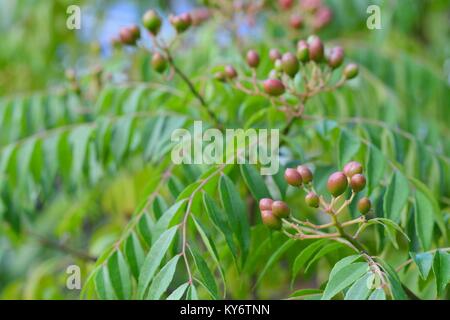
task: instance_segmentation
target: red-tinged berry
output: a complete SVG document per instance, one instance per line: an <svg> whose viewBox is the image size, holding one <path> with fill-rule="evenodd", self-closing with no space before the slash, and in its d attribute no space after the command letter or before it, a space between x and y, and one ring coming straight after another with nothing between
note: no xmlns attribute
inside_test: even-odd
<svg viewBox="0 0 450 320"><path fill-rule="evenodd" d="M274 215L273 215L272 211L268 210L263 210L265 211L261 211L261 218L264 225L273 230L280 230L282 226L282 224L281 220Z"/></svg>
<svg viewBox="0 0 450 320"><path fill-rule="evenodd" d="M311 171L307 166L303 165L299 165L297 168L297 170L301 176L302 178L303 183L308 183L312 181L313 179L313 175Z"/></svg>
<svg viewBox="0 0 450 320"><path fill-rule="evenodd" d="M347 65L346 65L344 69L344 77L349 80L354 78L358 75L359 71L359 68L357 64L351 63Z"/></svg>
<svg viewBox="0 0 450 320"><path fill-rule="evenodd" d="M264 91L268 94L272 96L278 96L282 95L285 91L285 87L282 82L278 79L271 78L264 81L263 84Z"/></svg>
<svg viewBox="0 0 450 320"><path fill-rule="evenodd" d="M294 77L297 73L299 69L299 64L298 60L295 55L289 52L286 52L282 57L282 61L281 59L283 71L291 77Z"/></svg>
<svg viewBox="0 0 450 320"><path fill-rule="evenodd" d="M320 7L322 5L321 0L301 0L300 3L301 9L308 12L316 12Z"/></svg>
<svg viewBox="0 0 450 320"><path fill-rule="evenodd" d="M236 69L232 66L230 65L226 65L224 71L228 79L233 79L237 77L237 73Z"/></svg>
<svg viewBox="0 0 450 320"><path fill-rule="evenodd" d="M365 197L364 197L359 200L357 205L358 211L362 214L366 214L370 211L371 207L371 202L369 198Z"/></svg>
<svg viewBox="0 0 450 320"><path fill-rule="evenodd" d="M339 67L342 63L344 59L344 51L342 47L334 47L330 52L328 58L328 65L332 68L334 69Z"/></svg>
<svg viewBox="0 0 450 320"><path fill-rule="evenodd" d="M272 208L273 200L269 198L261 198L259 202L259 207L261 211L268 210L272 210Z"/></svg>
<svg viewBox="0 0 450 320"><path fill-rule="evenodd" d="M192 24L192 25L196 26L201 24L206 21L210 18L211 14L210 10L207 8L197 8L199 9L195 9L191 12Z"/></svg>
<svg viewBox="0 0 450 320"><path fill-rule="evenodd" d="M138 27L136 26L132 26L128 27L124 27L120 30L119 34L120 40L123 44L128 45L135 45L140 36L140 32Z"/></svg>
<svg viewBox="0 0 450 320"><path fill-rule="evenodd" d="M219 81L221 82L225 82L227 78L227 76L224 71L219 71L214 74L214 79Z"/></svg>
<svg viewBox="0 0 450 320"><path fill-rule="evenodd" d="M247 63L251 68L257 68L260 62L260 58L258 53L257 52L253 50L249 50L247 53L246 57Z"/></svg>
<svg viewBox="0 0 450 320"><path fill-rule="evenodd" d="M162 23L161 17L158 14L155 10L149 10L143 15L142 20L142 22L144 26L151 34L156 35L157 35L161 27Z"/></svg>
<svg viewBox="0 0 450 320"><path fill-rule="evenodd" d="M307 41L308 42L309 52L309 58L314 61L316 62L320 62L323 60L324 54L324 48L323 44L321 40L318 36L310 36Z"/></svg>
<svg viewBox="0 0 450 320"><path fill-rule="evenodd" d="M275 48L274 48L270 50L269 55L270 60L274 62L282 58L282 56L279 50Z"/></svg>
<svg viewBox="0 0 450 320"><path fill-rule="evenodd" d="M309 59L309 48L308 43L304 40L300 40L297 44L297 58L302 62L307 62Z"/></svg>
<svg viewBox="0 0 450 320"><path fill-rule="evenodd" d="M303 20L302 16L301 16L297 14L293 14L290 18L290 26L294 29L301 29L303 26Z"/></svg>
<svg viewBox="0 0 450 320"><path fill-rule="evenodd" d="M354 174L350 180L350 185L353 191L358 192L364 189L366 184L366 178L361 174Z"/></svg>
<svg viewBox="0 0 450 320"><path fill-rule="evenodd" d="M302 178L302 177L299 172L295 169L291 168L287 168L285 171L284 176L285 179L288 184L292 186L301 186L303 181Z"/></svg>
<svg viewBox="0 0 450 320"><path fill-rule="evenodd" d="M331 175L330 176L327 183L327 188L330 193L335 197L336 197L344 193L348 186L348 183L346 175L342 172L336 172Z"/></svg>
<svg viewBox="0 0 450 320"><path fill-rule="evenodd" d="M177 33L182 33L188 29L191 25L192 23L192 19L189 13L184 13L182 14L177 16L173 16L173 15L169 17L169 21L175 29L176 29Z"/></svg>
<svg viewBox="0 0 450 320"><path fill-rule="evenodd" d="M159 53L157 52L153 54L151 62L153 69L159 73L161 73L165 70L167 66L167 62L166 59Z"/></svg>
<svg viewBox="0 0 450 320"><path fill-rule="evenodd" d="M283 10L287 10L291 9L294 3L294 0L278 0L279 5Z"/></svg>
<svg viewBox="0 0 450 320"><path fill-rule="evenodd" d="M315 14L312 24L313 29L317 31L321 29L331 22L332 18L332 10L325 6L321 6Z"/></svg>
<svg viewBox="0 0 450 320"><path fill-rule="evenodd" d="M274 201L272 204L272 211L273 215L280 219L286 218L289 216L290 210L288 206L285 202L281 201Z"/></svg>
<svg viewBox="0 0 450 320"><path fill-rule="evenodd" d="M343 171L346 176L350 178L354 175L357 174L362 174L363 170L363 167L359 162L355 161L351 161L344 166Z"/></svg>
<svg viewBox="0 0 450 320"><path fill-rule="evenodd" d="M314 208L318 208L319 206L319 197L313 192L309 192L305 197L305 201L307 205Z"/></svg>

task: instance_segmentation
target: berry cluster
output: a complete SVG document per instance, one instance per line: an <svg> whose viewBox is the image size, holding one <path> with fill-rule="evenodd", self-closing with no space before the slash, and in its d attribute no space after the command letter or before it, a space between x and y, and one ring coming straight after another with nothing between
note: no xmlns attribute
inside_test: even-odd
<svg viewBox="0 0 450 320"><path fill-rule="evenodd" d="M331 201L327 202L322 195L318 195L312 183L314 176L311 170L306 165L301 165L296 168L287 168L284 174L284 178L289 185L294 187L303 188L306 193L305 202L309 207L318 208L327 214L331 217L331 222L319 226L308 221L301 221L290 215L290 210L287 204L282 201L274 201L268 198L261 199L259 203L263 223L268 227L274 230L279 230L285 227L283 232L290 237L298 239L319 238L343 238L352 242L353 238L348 235L344 230L345 227L356 224L362 224L366 222L365 215L371 210L371 203L368 197L363 197L357 202L357 207L362 216L357 219L341 222L337 218L340 213L354 201L356 194L364 189L366 184L366 179L363 173L363 168L361 164L355 161L351 161L344 166L343 170L332 173L329 177L327 183L327 189L331 196ZM318 230L331 228L332 227L337 229L337 233L329 233ZM347 199L341 201L341 199L349 188L351 189L351 196ZM295 235L288 231L295 230Z"/></svg>
<svg viewBox="0 0 450 320"><path fill-rule="evenodd" d="M346 65L337 81L332 81L332 77L343 63L345 55L343 48L338 46L325 50L324 44L318 36L312 35L306 40L298 40L296 53L288 52L282 53L277 49L270 49L269 57L273 64L273 68L266 79L257 79L256 70L260 64L260 55L254 50L249 50L245 58L251 72L251 78L247 77L244 72L238 73L234 67L230 65L224 66L222 70L216 72L214 76L217 80L228 83L238 90L250 95L262 96L266 97L280 110L285 112L289 118L301 117L304 110L304 105L309 98L321 92L334 90L342 86L348 80L355 78L358 74L358 66L352 62ZM294 79L297 75L301 77L302 89L301 91L295 83Z"/></svg>
<svg viewBox="0 0 450 320"><path fill-rule="evenodd" d="M323 28L331 22L332 18L332 12L330 8L323 4L321 0L303 0L299 1L289 0L278 0L278 4L281 9L286 12L290 15L289 19L289 23L292 28L298 30L310 26L313 31L317 31Z"/></svg>

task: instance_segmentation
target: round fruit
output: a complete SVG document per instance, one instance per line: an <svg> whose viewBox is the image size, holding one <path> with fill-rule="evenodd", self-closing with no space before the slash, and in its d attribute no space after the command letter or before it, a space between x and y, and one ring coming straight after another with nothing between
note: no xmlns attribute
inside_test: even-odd
<svg viewBox="0 0 450 320"><path fill-rule="evenodd" d="M166 68L167 67L167 63L166 59L159 53L157 52L153 54L152 58L151 63L153 67L158 73L162 73Z"/></svg>
<svg viewBox="0 0 450 320"><path fill-rule="evenodd" d="M219 71L214 74L214 79L219 80L217 81L225 82L227 77L228 76L224 73L226 72Z"/></svg>
<svg viewBox="0 0 450 320"><path fill-rule="evenodd" d="M357 64L351 63L346 66L344 70L344 77L347 79L351 79L355 78L358 74L359 70L359 68Z"/></svg>
<svg viewBox="0 0 450 320"><path fill-rule="evenodd" d="M285 88L282 82L278 79L275 79L271 78L273 79L268 79L263 82L263 87L265 92L270 95L273 96L279 96L285 92Z"/></svg>
<svg viewBox="0 0 450 320"><path fill-rule="evenodd" d="M353 191L358 192L364 189L364 188L366 184L366 178L361 174L356 174L352 176L350 181L350 185Z"/></svg>
<svg viewBox="0 0 450 320"><path fill-rule="evenodd" d="M315 62L319 62L323 59L324 55L324 47L322 42L318 36L310 36L308 39L309 54L309 58Z"/></svg>
<svg viewBox="0 0 450 320"><path fill-rule="evenodd" d="M227 78L232 79L236 78L237 76L237 72L233 66L229 65L226 66L224 71L227 77Z"/></svg>
<svg viewBox="0 0 450 320"><path fill-rule="evenodd" d="M261 217L263 224L267 226L269 228L275 230L280 230L282 226L282 223L280 219L273 215L272 211L268 210L263 210L265 211L261 211Z"/></svg>
<svg viewBox="0 0 450 320"><path fill-rule="evenodd" d="M261 211L266 210L271 210L272 208L273 200L269 198L261 198L259 202L259 207Z"/></svg>
<svg viewBox="0 0 450 320"><path fill-rule="evenodd" d="M300 40L297 45L297 56L300 61L305 62L309 60L309 47L306 41L302 40Z"/></svg>
<svg viewBox="0 0 450 320"><path fill-rule="evenodd" d="M290 18L290 26L295 29L299 29L302 28L303 24L303 19L300 15L296 14L293 14Z"/></svg>
<svg viewBox="0 0 450 320"><path fill-rule="evenodd" d="M288 206L285 202L281 201L274 201L272 205L272 211L273 215L280 219L286 218L289 216L290 210Z"/></svg>
<svg viewBox="0 0 450 320"><path fill-rule="evenodd" d="M336 197L342 194L346 189L348 185L348 183L347 178L343 172L336 172L331 175L330 176L327 183L327 188L330 193L335 197Z"/></svg>
<svg viewBox="0 0 450 320"><path fill-rule="evenodd" d="M312 181L313 177L313 175L311 171L308 167L304 165L301 165L297 167L297 170L300 174L304 183L308 183Z"/></svg>
<svg viewBox="0 0 450 320"><path fill-rule="evenodd" d="M283 10L287 10L291 8L293 6L294 2L294 0L278 0L278 2L280 6Z"/></svg>
<svg viewBox="0 0 450 320"><path fill-rule="evenodd" d="M161 17L160 17L156 11L152 10L148 10L143 16L142 21L144 26L148 31L154 35L156 35L159 31L161 27L162 23Z"/></svg>
<svg viewBox="0 0 450 320"><path fill-rule="evenodd" d="M270 50L269 55L270 60L274 62L279 59L281 59L282 56L279 50L274 48Z"/></svg>
<svg viewBox="0 0 450 320"><path fill-rule="evenodd" d="M257 52L253 50L249 50L247 53L246 57L247 63L251 68L257 68L259 64L260 60L259 56Z"/></svg>
<svg viewBox="0 0 450 320"><path fill-rule="evenodd" d="M288 184L292 186L301 186L302 182L302 177L299 172L296 169L288 168L285 170L284 177L285 179Z"/></svg>
<svg viewBox="0 0 450 320"><path fill-rule="evenodd" d="M342 47L334 47L331 51L328 57L328 65L332 68L334 69L340 66L342 63L344 59L344 51Z"/></svg>
<svg viewBox="0 0 450 320"><path fill-rule="evenodd" d="M135 26L131 27L125 27L120 30L119 34L120 40L123 44L128 45L135 45L137 40L139 37L139 29Z"/></svg>
<svg viewBox="0 0 450 320"><path fill-rule="evenodd" d="M368 213L371 208L371 202L369 198L365 197L362 197L358 202L357 207L359 212L363 214L364 214Z"/></svg>
<svg viewBox="0 0 450 320"><path fill-rule="evenodd" d="M360 163L355 161L351 161L344 166L343 171L346 176L350 178L354 175L356 174L360 174L363 172L363 168L361 164Z"/></svg>
<svg viewBox="0 0 450 320"><path fill-rule="evenodd" d="M294 77L298 71L299 69L299 64L298 60L295 55L289 52L283 55L282 58L281 63L282 61L282 67L285 73L289 75L290 77Z"/></svg>
<svg viewBox="0 0 450 320"><path fill-rule="evenodd" d="M305 201L307 205L314 208L318 208L319 206L319 197L313 192L311 192L307 194L305 198Z"/></svg>

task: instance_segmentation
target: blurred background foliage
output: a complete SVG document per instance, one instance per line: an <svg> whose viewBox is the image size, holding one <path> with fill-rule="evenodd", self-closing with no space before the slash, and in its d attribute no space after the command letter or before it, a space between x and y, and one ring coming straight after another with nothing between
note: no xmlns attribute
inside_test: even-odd
<svg viewBox="0 0 450 320"><path fill-rule="evenodd" d="M176 79L169 83L151 70L148 54L131 49L115 51L110 42L122 26L138 22L143 11L156 6L166 15L170 12L178 13L203 5L203 1L55 0L48 1L6 0L0 2L0 33L2 37L0 53L0 193L0 298L51 299L79 298L80 292L65 289L66 266L74 263L82 267L83 283L91 268L91 258L99 256L118 239L134 211L159 179L166 166L165 149L171 130L184 124L186 120L202 117L183 84ZM299 161L315 161L315 154L320 154L317 171L330 172L336 154L334 147L340 134L332 128L360 131L396 163L431 188L439 204L444 228L448 229L450 209L450 89L450 9L448 0L412 1L326 0L333 12L333 20L320 34L327 43L344 45L349 58L360 63L363 69L362 79L339 91L314 98L307 109L322 120L316 127L317 136L306 129L299 129L295 155ZM232 37L223 27L223 17L212 19L187 36L180 45L175 58L193 80L202 82L202 90L215 111L232 126L242 126L257 108L268 106L267 102L237 94L222 85L211 81L211 68L222 63L244 64L239 48L231 45ZM257 16L257 22L239 30L247 48L257 47L262 53L275 46L286 48L293 47L289 37L280 37L285 31L277 12L268 10ZM281 264L273 267L272 275L255 292L231 269L228 275L231 298L279 298L288 296L288 276L280 271L286 268ZM164 196L176 198L176 190L194 181L203 168L189 175L185 168L176 168L177 175ZM383 30L366 29L367 8L371 3L381 5ZM76 31L66 29L67 7L77 3L82 9L82 30ZM317 287L326 275L322 263L314 271L301 276L302 283ZM85 95L81 97L72 90L64 75L68 68L75 69ZM91 130L104 140L103 150L96 150L85 142ZM284 119L269 116L263 124L278 127ZM385 254L400 263L405 255L398 256L391 250ZM375 125L366 125L358 122L359 118L373 118ZM266 235L259 225L253 235L257 239ZM264 75L271 69L267 63L257 71ZM300 248L287 253L291 262ZM276 236L271 248L285 240ZM169 37L172 31L164 24L163 33ZM132 112L140 112L139 116L120 117ZM331 255L330 264L338 260L339 254ZM160 142L156 144L142 145L143 141ZM424 289L424 298L434 295ZM102 83L98 83L100 66ZM270 247L261 257L273 251Z"/></svg>

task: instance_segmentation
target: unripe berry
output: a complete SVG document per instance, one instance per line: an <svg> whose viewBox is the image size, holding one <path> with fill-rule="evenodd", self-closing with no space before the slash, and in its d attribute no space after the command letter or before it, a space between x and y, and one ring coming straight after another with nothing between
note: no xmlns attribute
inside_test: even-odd
<svg viewBox="0 0 450 320"><path fill-rule="evenodd" d="M277 59L274 64L275 66L275 70L279 71L279 72L283 71L283 68L281 59Z"/></svg>
<svg viewBox="0 0 450 320"><path fill-rule="evenodd" d="M233 79L237 77L237 72L233 66L229 65L226 66L224 71L228 79Z"/></svg>
<svg viewBox="0 0 450 320"><path fill-rule="evenodd" d="M273 96L278 96L282 95L285 91L285 88L283 84L280 80L271 78L273 79L268 79L263 82L263 87L265 92L270 95Z"/></svg>
<svg viewBox="0 0 450 320"><path fill-rule="evenodd" d="M135 45L140 36L139 28L136 26L132 26L130 27L124 27L120 30L119 34L120 40L123 44L128 45Z"/></svg>
<svg viewBox="0 0 450 320"><path fill-rule="evenodd" d="M366 184L366 178L361 174L356 174L352 176L350 181L350 185L353 191L358 192L364 189L364 188Z"/></svg>
<svg viewBox="0 0 450 320"><path fill-rule="evenodd" d="M301 29L303 25L303 19L300 15L296 14L293 14L290 18L290 26L295 29Z"/></svg>
<svg viewBox="0 0 450 320"><path fill-rule="evenodd" d="M358 65L353 63L351 63L347 65L346 66L344 69L344 77L349 80L354 78L358 75L359 69Z"/></svg>
<svg viewBox="0 0 450 320"><path fill-rule="evenodd" d="M280 75L279 71L278 71L275 69L274 69L270 71L268 77L270 79L280 79Z"/></svg>
<svg viewBox="0 0 450 320"><path fill-rule="evenodd" d="M273 200L269 198L261 198L259 202L259 207L261 211L268 210L272 210L272 208Z"/></svg>
<svg viewBox="0 0 450 320"><path fill-rule="evenodd" d="M259 64L260 60L259 56L257 52L253 50L249 50L247 53L246 57L247 63L251 68L257 68Z"/></svg>
<svg viewBox="0 0 450 320"><path fill-rule="evenodd" d="M263 224L267 226L269 228L275 230L280 230L282 226L282 223L280 219L273 215L272 211L268 210L263 210L265 211L261 211L261 217Z"/></svg>
<svg viewBox="0 0 450 320"><path fill-rule="evenodd" d="M350 178L354 175L356 174L360 174L363 172L363 168L361 164L359 162L355 161L351 161L344 166L343 171L346 176Z"/></svg>
<svg viewBox="0 0 450 320"><path fill-rule="evenodd" d="M269 55L270 60L274 62L278 60L279 58L280 60L282 56L279 50L275 48L274 48L270 50Z"/></svg>
<svg viewBox="0 0 450 320"><path fill-rule="evenodd" d="M165 70L167 66L167 62L166 59L159 53L157 52L153 54L151 63L153 68L159 73L161 73Z"/></svg>
<svg viewBox="0 0 450 320"><path fill-rule="evenodd" d="M305 201L307 205L314 208L318 208L319 206L319 197L313 192L309 192L305 197Z"/></svg>
<svg viewBox="0 0 450 320"><path fill-rule="evenodd" d="M295 169L291 168L287 168L285 171L284 176L285 179L288 184L292 186L301 186L302 182L302 177L299 172Z"/></svg>
<svg viewBox="0 0 450 320"><path fill-rule="evenodd" d="M343 172L336 172L331 175L330 176L327 183L327 188L330 193L335 197L336 197L342 194L346 189L348 185L348 183L347 178Z"/></svg>
<svg viewBox="0 0 450 320"><path fill-rule="evenodd" d="M294 1L295 0L278 0L278 2L280 6L283 10L287 10L291 8L292 8Z"/></svg>
<svg viewBox="0 0 450 320"><path fill-rule="evenodd" d="M152 10L149 10L143 15L142 20L144 26L151 34L156 35L157 35L161 27L162 22L161 18L156 11Z"/></svg>
<svg viewBox="0 0 450 320"><path fill-rule="evenodd" d="M289 52L284 54L281 61L282 61L282 67L285 73L289 75L290 77L294 77L298 71L299 69L299 63L295 55Z"/></svg>
<svg viewBox="0 0 450 320"><path fill-rule="evenodd" d="M303 165L299 165L297 168L298 173L301 175L303 183L308 183L312 181L313 177L313 175L311 171L307 166Z"/></svg>
<svg viewBox="0 0 450 320"><path fill-rule="evenodd" d="M357 207L359 212L363 214L367 214L371 208L371 202L369 198L365 197L362 197L358 202Z"/></svg>
<svg viewBox="0 0 450 320"><path fill-rule="evenodd" d="M324 56L324 47L322 42L318 36L310 36L308 39L309 54L309 58L314 61L317 62L323 61L322 60Z"/></svg>
<svg viewBox="0 0 450 320"><path fill-rule="evenodd" d="M214 74L214 79L219 81L221 82L225 82L227 77L228 76L224 73L226 72L219 71Z"/></svg>
<svg viewBox="0 0 450 320"><path fill-rule="evenodd" d="M170 22L173 26L176 29L177 33L181 33L185 31L190 27L192 23L192 19L189 13L183 13L183 14L176 16L170 16L169 19Z"/></svg>
<svg viewBox="0 0 450 320"><path fill-rule="evenodd" d="M309 47L307 42L303 40L300 40L297 45L297 56L298 58L301 62L305 62L309 60Z"/></svg>
<svg viewBox="0 0 450 320"><path fill-rule="evenodd" d="M329 24L332 19L332 12L329 8L325 6L321 6L315 14L314 18L312 22L312 26L314 30L319 30L328 24Z"/></svg>
<svg viewBox="0 0 450 320"><path fill-rule="evenodd" d="M340 66L342 63L344 59L344 51L342 47L334 47L330 52L329 56L328 57L328 65L332 68L334 69Z"/></svg>
<svg viewBox="0 0 450 320"><path fill-rule="evenodd" d="M288 206L285 202L281 201L274 201L272 205L272 214L278 218L281 219L286 218L289 216L290 210Z"/></svg>

